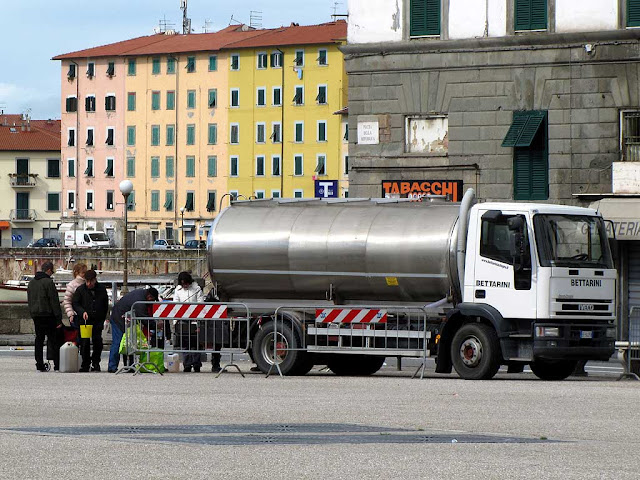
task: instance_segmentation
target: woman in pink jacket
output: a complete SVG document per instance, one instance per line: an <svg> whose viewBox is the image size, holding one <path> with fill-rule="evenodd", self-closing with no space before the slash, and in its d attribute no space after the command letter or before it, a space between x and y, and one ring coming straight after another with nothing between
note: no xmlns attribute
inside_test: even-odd
<svg viewBox="0 0 640 480"><path fill-rule="evenodd" d="M83 263L78 263L74 265L73 272L74 279L67 284L65 295L63 301L63 307L71 325L77 328L79 327L74 324L74 318L76 314L72 306L72 301L74 293L79 286L85 283L84 277L87 270L87 265Z"/></svg>

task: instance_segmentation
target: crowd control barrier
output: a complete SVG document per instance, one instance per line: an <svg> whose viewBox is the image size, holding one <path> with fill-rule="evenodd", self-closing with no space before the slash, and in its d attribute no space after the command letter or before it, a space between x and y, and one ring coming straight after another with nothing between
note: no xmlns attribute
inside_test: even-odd
<svg viewBox="0 0 640 480"><path fill-rule="evenodd" d="M626 378L630 378L636 380L640 380L639 374L640 372L640 307L631 307L628 319L628 336L626 340L616 342L616 347L621 355L625 370L619 379Z"/></svg>
<svg viewBox="0 0 640 480"><path fill-rule="evenodd" d="M157 365L164 365L165 354L216 354L229 355L229 361L223 365L216 378L233 366L244 378L244 374L234 360L234 355L247 353L249 346L249 329L250 313L247 305L240 303L189 303L167 302L137 302L127 314L125 318L125 335L126 355L136 355L136 362L132 365L119 370L118 374L123 371L162 373ZM171 330L171 343L166 340L168 330ZM146 312L144 316L135 313L141 310Z"/></svg>

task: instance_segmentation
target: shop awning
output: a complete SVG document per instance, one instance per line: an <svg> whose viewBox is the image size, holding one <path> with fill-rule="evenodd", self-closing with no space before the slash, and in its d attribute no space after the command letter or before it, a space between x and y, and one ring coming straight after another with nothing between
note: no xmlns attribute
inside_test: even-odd
<svg viewBox="0 0 640 480"><path fill-rule="evenodd" d="M614 233L617 240L640 240L640 197L634 198L604 198L591 204L589 208L594 208L600 212L604 219L612 222L613 226L607 221L607 232L609 237L613 239Z"/></svg>
<svg viewBox="0 0 640 480"><path fill-rule="evenodd" d="M60 233L70 231L74 229L74 223L61 223L58 229Z"/></svg>
<svg viewBox="0 0 640 480"><path fill-rule="evenodd" d="M0 230L5 230L10 228L10 223L7 221L0 221Z"/></svg>
<svg viewBox="0 0 640 480"><path fill-rule="evenodd" d="M513 121L501 145L503 147L529 147L536 135L545 117L545 113L538 111L530 111L528 112L518 112L514 113Z"/></svg>

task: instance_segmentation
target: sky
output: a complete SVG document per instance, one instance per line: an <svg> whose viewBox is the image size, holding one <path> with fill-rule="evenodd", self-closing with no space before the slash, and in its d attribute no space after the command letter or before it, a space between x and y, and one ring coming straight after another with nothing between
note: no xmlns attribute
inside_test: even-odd
<svg viewBox="0 0 640 480"><path fill-rule="evenodd" d="M2 31L0 74L0 109L6 113L18 114L28 112L33 119L60 119L60 62L50 59L56 55L151 34L162 18L172 23L177 31L182 31L182 13L179 0L0 0L0 27ZM205 21L209 21L209 31L216 31L238 21L249 25L251 10L262 12L262 28L274 28L294 22L305 25L331 21L336 0L188 0L188 15L192 21L192 28L197 34L204 31ZM347 12L347 0L339 0L336 13L343 14Z"/></svg>

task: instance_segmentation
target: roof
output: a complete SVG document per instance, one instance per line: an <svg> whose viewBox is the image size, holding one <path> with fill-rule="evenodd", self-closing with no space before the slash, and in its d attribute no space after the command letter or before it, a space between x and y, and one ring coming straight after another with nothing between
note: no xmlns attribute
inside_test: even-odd
<svg viewBox="0 0 640 480"><path fill-rule="evenodd" d="M5 115L0 115L0 151L60 151L61 145L61 120L23 120L22 115L7 114Z"/></svg>
<svg viewBox="0 0 640 480"><path fill-rule="evenodd" d="M245 25L233 25L214 33L192 34L187 35L177 34L156 34L149 36L139 37L114 43L55 56L52 60L61 60L65 59L147 55L220 50L276 46L323 44L339 43L346 39L347 31L347 24L343 19L333 22L308 26L300 26L296 24L275 29L263 29L257 30Z"/></svg>

